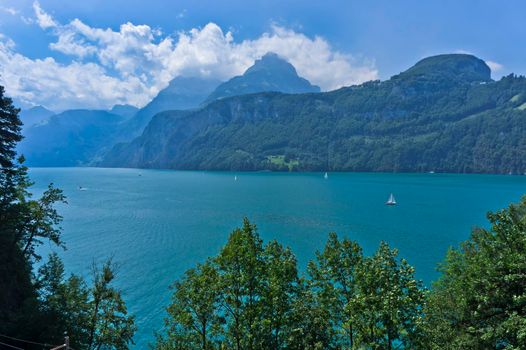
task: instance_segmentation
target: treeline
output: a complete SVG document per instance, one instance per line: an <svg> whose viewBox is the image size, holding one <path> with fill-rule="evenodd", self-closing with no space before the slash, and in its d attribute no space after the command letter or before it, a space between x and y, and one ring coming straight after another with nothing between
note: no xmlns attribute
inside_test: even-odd
<svg viewBox="0 0 526 350"><path fill-rule="evenodd" d="M443 273L431 290L426 290L415 277L413 268L383 241L373 256L365 256L357 243L331 233L325 246L308 265L305 276L298 275L295 254L275 241L263 244L254 225L245 219L242 227L234 230L219 254L185 273L172 287L174 291L163 331L158 335L154 346L156 350L215 349L309 349L463 349L526 349L526 196L521 203L488 215L491 229L476 228L470 238L457 249L451 249L439 269Z"/></svg>
<svg viewBox="0 0 526 350"><path fill-rule="evenodd" d="M274 240L263 246L255 226L245 219L242 228L234 230L218 256L186 272L183 278L174 284L173 302L168 309L169 316L166 320L167 332L158 337L156 349L355 349L368 348L391 349L396 347L413 348L422 341L420 326L423 315L422 307L425 294L420 282L414 278L414 269L404 260L397 259L397 252L383 242L373 256L365 258L359 245L347 239L339 240L336 234L331 234L325 248L308 267L308 277L300 277L297 270L296 259L292 252Z"/></svg>
<svg viewBox="0 0 526 350"><path fill-rule="evenodd" d="M38 255L38 247L45 242L57 247L66 248L62 240L60 224L62 218L55 208L56 204L66 201L62 191L50 185L39 199L33 199L29 190L32 183L28 176L23 157L16 159L15 147L21 138L21 123L18 117L19 110L13 107L11 100L4 96L4 87L0 87L0 284L0 348L31 349L48 349L64 343L65 334L70 337L70 344L73 349L97 350L102 349L128 349L135 331L134 318L129 315L120 292L112 286L115 275L115 268L111 261L93 265L91 279L87 281L76 275L66 276L64 266L57 254L51 254L36 272L34 264L43 258Z"/></svg>

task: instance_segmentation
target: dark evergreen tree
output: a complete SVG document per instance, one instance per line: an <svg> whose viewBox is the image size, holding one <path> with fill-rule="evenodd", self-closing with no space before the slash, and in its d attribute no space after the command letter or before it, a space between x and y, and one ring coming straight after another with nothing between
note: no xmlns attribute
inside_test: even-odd
<svg viewBox="0 0 526 350"><path fill-rule="evenodd" d="M19 110L14 107L11 100L4 96L4 88L0 86L0 286L0 334L32 341L28 344L7 337L11 345L31 349L42 349L35 343L62 344L65 332L70 336L72 346L87 350L111 349L120 350L127 349L135 330L133 318L129 316L120 292L111 286L115 271L109 262L94 270L94 285L90 289L80 277L73 275L65 279L64 267L57 254L52 254L47 262L39 270L38 276L33 273L33 263L41 259L37 252L37 247L46 242L64 248L60 225L62 218L56 209L56 203L66 202L62 191L51 184L39 199L33 199L29 189L32 184L29 178L23 156L16 158L15 144L21 140Z"/></svg>

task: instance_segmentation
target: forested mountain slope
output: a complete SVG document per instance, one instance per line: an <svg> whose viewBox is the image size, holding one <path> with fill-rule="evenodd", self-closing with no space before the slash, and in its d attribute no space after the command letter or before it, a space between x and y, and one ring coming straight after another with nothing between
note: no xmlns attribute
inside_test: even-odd
<svg viewBox="0 0 526 350"><path fill-rule="evenodd" d="M214 102L202 109L188 112L163 112L154 117L141 136L129 143L116 145L100 164L106 166L219 170L263 170L408 171L466 172L495 173L522 173L526 171L526 78L511 75L496 82L491 80L489 67L482 60L470 55L454 54L436 56L424 59L408 70L383 82L375 81L326 93L289 95L280 93L263 93L227 98Z"/></svg>

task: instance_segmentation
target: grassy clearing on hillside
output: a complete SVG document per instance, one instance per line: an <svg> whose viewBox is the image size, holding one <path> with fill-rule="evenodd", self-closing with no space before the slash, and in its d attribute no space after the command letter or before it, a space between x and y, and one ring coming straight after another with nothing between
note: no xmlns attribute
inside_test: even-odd
<svg viewBox="0 0 526 350"><path fill-rule="evenodd" d="M267 156L267 158L270 162L271 164L283 167L283 166L288 167L289 171L292 171L294 167L300 166L299 165L299 161L296 159L291 159L287 161L284 155L269 155L271 156Z"/></svg>

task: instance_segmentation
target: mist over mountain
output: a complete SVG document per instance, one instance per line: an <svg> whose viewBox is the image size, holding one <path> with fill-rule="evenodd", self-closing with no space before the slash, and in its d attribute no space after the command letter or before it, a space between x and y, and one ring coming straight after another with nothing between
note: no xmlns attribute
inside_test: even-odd
<svg viewBox="0 0 526 350"><path fill-rule="evenodd" d="M128 118L131 117L136 114L139 110L137 107L129 105L116 105L112 107L112 109L108 112L115 114Z"/></svg>
<svg viewBox="0 0 526 350"><path fill-rule="evenodd" d="M243 75L234 77L218 86L206 99L206 103L219 99L227 97L260 92L269 92L271 91L289 93L297 93L320 92L320 87L311 84L307 79L299 77L294 66L276 54L271 52L266 54L260 59L255 61L254 65L248 68Z"/></svg>
<svg viewBox="0 0 526 350"><path fill-rule="evenodd" d="M18 146L18 152L25 156L28 164L32 166L78 166L89 165L99 157L114 144L113 140L121 124L126 118L120 115L100 110L69 110L53 116L45 123L31 126L24 131L24 138Z"/></svg>
<svg viewBox="0 0 526 350"><path fill-rule="evenodd" d="M526 172L526 142L522 136L526 131L526 81L524 77L508 76L496 82L491 80L489 67L481 60L471 55L451 54L426 58L407 70L384 82L376 81L321 94L302 94L262 93L226 98L213 102L204 108L185 113L166 112L156 115L141 136L129 143L116 145L106 156L100 165L131 167L218 170L262 170L415 171L518 173Z"/></svg>
<svg viewBox="0 0 526 350"><path fill-rule="evenodd" d="M55 114L55 112L49 110L42 106L36 106L29 109L25 109L21 110L19 114L20 118L23 123L23 128L27 128L33 125L41 123L47 121L51 116Z"/></svg>
<svg viewBox="0 0 526 350"><path fill-rule="evenodd" d="M103 118L102 111L72 110L61 113L47 125L27 127L24 133L26 137L19 148L27 155L28 165L53 166L93 165L112 145L121 142L130 141L141 134L154 115L163 111L197 109L211 94L224 92L223 88L217 90L220 81L214 79L182 76L173 79L165 89L161 90L155 98L144 107L140 109L127 105L115 105ZM267 54L248 69L244 75L230 80L226 86L234 86L229 92L244 93L258 91L279 91L294 92L319 91L318 87L313 86L306 80L298 77L294 67L274 54Z"/></svg>
<svg viewBox="0 0 526 350"><path fill-rule="evenodd" d="M139 110L132 120L130 120L129 125L125 125L124 130L134 136L139 135L154 115L160 112L168 110L183 110L197 108L216 87L221 83L220 80L195 77L184 77L180 76L173 79L165 89L161 90L155 98L144 107Z"/></svg>

